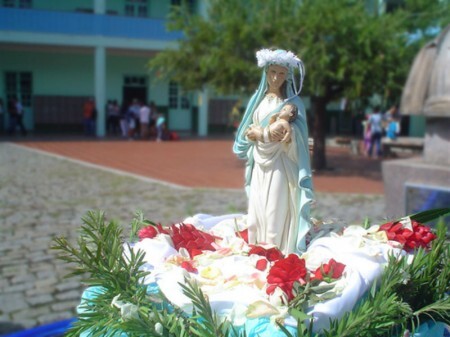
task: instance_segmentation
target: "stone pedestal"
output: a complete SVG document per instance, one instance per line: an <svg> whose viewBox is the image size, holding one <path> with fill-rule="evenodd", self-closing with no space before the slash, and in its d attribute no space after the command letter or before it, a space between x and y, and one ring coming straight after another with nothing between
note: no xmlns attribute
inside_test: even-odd
<svg viewBox="0 0 450 337"><path fill-rule="evenodd" d="M450 207L450 118L435 116L429 116L426 121L426 131L423 156L421 157L404 160L396 160L384 162L382 167L386 201L386 209L388 218L395 218L427 209L446 207ZM424 195L423 200L418 200L417 195ZM423 208L417 209L418 205ZM411 207L414 202L416 205Z"/></svg>
<svg viewBox="0 0 450 337"><path fill-rule="evenodd" d="M450 166L450 118L440 117L431 117L426 119L426 132L424 146L424 158L426 162L430 163L434 163L439 165Z"/></svg>
<svg viewBox="0 0 450 337"><path fill-rule="evenodd" d="M390 217L397 217L411 213L411 199L418 205L422 204L420 210L445 207L450 207L450 75L450 25L442 29L437 37L424 45L415 58L402 94L400 111L407 115L423 115L426 119L426 129L423 156L416 159L392 161L383 163L383 175L388 213Z"/></svg>
<svg viewBox="0 0 450 337"><path fill-rule="evenodd" d="M420 188L432 191L450 195L450 166L429 163L425 158L410 158L412 159L386 161L382 165L384 185L386 201L386 214L388 218L392 219L404 216L412 210L407 210L407 205L408 197L407 193L408 189ZM450 207L449 205L443 207Z"/></svg>

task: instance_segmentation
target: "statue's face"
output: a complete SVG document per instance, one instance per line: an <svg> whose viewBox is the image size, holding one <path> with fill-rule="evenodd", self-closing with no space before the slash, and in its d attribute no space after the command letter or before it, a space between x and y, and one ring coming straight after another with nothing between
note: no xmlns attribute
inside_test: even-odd
<svg viewBox="0 0 450 337"><path fill-rule="evenodd" d="M270 88L274 90L279 90L285 81L287 76L288 70L286 67L278 65L271 65L268 67L267 74L267 81Z"/></svg>

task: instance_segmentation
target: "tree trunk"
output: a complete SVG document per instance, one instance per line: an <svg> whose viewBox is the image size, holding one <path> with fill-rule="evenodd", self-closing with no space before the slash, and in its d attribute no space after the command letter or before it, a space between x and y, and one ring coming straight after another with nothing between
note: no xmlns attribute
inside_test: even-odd
<svg viewBox="0 0 450 337"><path fill-rule="evenodd" d="M327 169L326 154L326 141L325 137L326 129L326 107L327 101L326 97L320 96L311 96L311 107L313 119L314 120L313 127L313 134L314 144L312 166L315 171Z"/></svg>

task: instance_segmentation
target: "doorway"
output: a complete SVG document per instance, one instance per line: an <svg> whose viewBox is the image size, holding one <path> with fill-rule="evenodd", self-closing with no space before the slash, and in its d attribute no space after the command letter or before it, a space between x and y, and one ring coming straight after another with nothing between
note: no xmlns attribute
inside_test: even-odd
<svg viewBox="0 0 450 337"><path fill-rule="evenodd" d="M148 96L147 95L147 78L144 76L125 76L124 81L122 95L122 102L127 106L129 106L135 98L142 103L147 103Z"/></svg>

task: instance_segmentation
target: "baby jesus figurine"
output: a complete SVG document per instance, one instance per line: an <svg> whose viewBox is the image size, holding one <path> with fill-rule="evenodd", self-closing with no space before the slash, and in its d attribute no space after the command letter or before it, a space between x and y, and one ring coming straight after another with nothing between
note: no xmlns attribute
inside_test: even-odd
<svg viewBox="0 0 450 337"><path fill-rule="evenodd" d="M277 141L284 143L288 143L291 141L291 137L292 129L290 123L297 118L298 111L297 107L293 104L287 102L278 113L273 115L270 119L269 124L266 128L262 129L261 127L251 125L249 129L252 132L247 132L247 137L254 141L268 142Z"/></svg>
<svg viewBox="0 0 450 337"><path fill-rule="evenodd" d="M272 116L269 122L268 131L269 139L278 138L278 139L282 136L280 142L284 143L288 143L291 141L291 137L292 129L290 123L296 119L298 112L297 107L293 104L287 103L289 104L284 105L280 112Z"/></svg>

